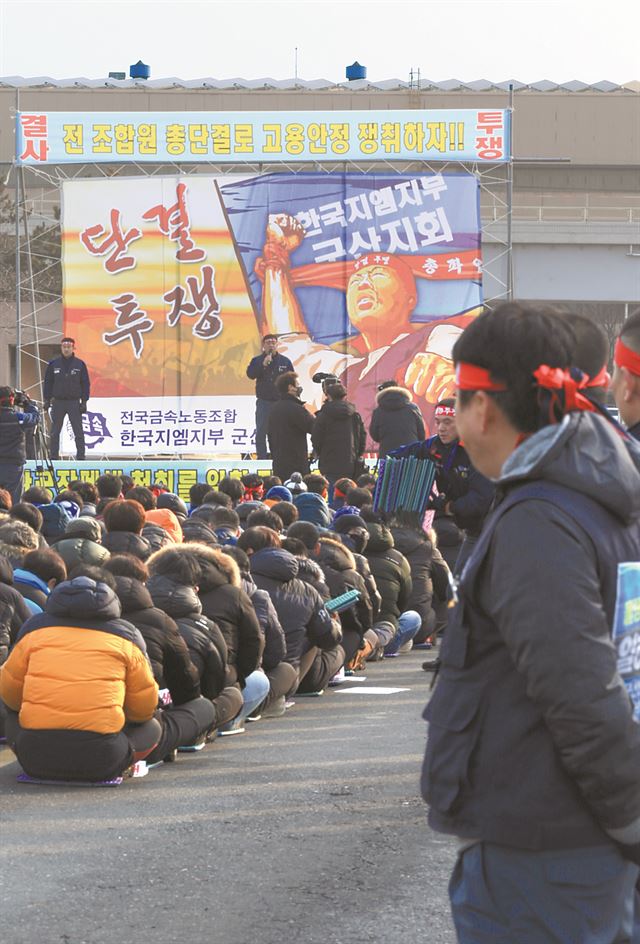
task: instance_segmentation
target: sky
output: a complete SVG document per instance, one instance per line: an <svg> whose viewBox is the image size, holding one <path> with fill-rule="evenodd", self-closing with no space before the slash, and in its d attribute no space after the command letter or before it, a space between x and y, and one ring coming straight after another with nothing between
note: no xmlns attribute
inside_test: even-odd
<svg viewBox="0 0 640 944"><path fill-rule="evenodd" d="M619 83L640 79L640 0L581 0L365 0L273 2L258 0L71 0L0 0L0 76L104 78L111 71L125 71L140 58L151 67L151 78L293 78L297 48L299 78L345 81L345 67L356 59L367 67L369 80L396 78L408 81L410 69L420 70L422 79L496 80L515 79L525 82L547 79L558 82L577 79L590 83L605 79Z"/></svg>

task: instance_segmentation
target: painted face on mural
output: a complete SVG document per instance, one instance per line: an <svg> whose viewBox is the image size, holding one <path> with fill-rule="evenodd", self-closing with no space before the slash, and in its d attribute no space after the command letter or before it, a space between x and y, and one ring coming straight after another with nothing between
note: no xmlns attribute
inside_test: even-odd
<svg viewBox="0 0 640 944"><path fill-rule="evenodd" d="M397 327L398 332L406 328L409 323L411 313L416 303L416 295L410 293L405 282L393 268L375 264L364 267L353 273L348 282L346 295L347 311L351 322L355 328L365 333L371 333L383 323L387 333L391 324Z"/></svg>

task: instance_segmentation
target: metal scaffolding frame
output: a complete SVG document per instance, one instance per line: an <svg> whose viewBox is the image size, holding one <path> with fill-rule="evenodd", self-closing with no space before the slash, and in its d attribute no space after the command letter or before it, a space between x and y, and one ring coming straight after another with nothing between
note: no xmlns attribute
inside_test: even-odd
<svg viewBox="0 0 640 944"><path fill-rule="evenodd" d="M490 275L500 290L492 294L491 302L513 298L512 233L513 173L513 90L511 86L509 102L509 161L497 165L455 161L436 162L387 160L286 163L282 162L266 163L166 162L155 164L143 164L136 162L115 162L72 164L51 164L40 166L12 164L15 199L16 346L15 357L15 386L22 388L22 356L33 357L36 362L36 382L27 391L37 399L42 399L42 365L47 362L40 354L40 345L62 337L62 332L39 325L38 315L53 303L62 303L62 293L53 293L44 303L36 304L36 295L48 294L36 287L28 212L29 192L40 186L46 192L59 193L62 182L75 179L143 176L150 177L174 174L182 176L287 173L319 173L346 172L398 174L421 173L438 174L453 170L457 173L466 173L478 179L481 195L487 194L497 211L482 227L482 236L488 236L499 248L491 262L483 267L484 273ZM61 231L61 215L39 213L39 219L50 226L38 235L44 236ZM45 260L44 271L62 263L56 256L38 256ZM22 294L26 292L31 302L30 311L24 315L22 309ZM16 91L16 114L19 110L19 95ZM26 259L26 272L22 271L22 258ZM502 275L506 259L506 278Z"/></svg>

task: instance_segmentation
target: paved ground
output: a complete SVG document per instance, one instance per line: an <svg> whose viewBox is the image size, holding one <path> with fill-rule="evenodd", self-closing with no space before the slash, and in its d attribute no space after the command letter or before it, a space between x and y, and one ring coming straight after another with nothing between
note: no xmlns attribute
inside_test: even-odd
<svg viewBox="0 0 640 944"><path fill-rule="evenodd" d="M424 653L414 653L370 667L366 682L342 685L408 688L394 695L367 695L331 690L319 699L300 698L287 716L247 726L247 734L219 740L198 755L187 755L115 790L24 786L16 783L17 766L7 748L0 749L1 908L0 935L4 944L178 944L358 944L362 942L454 944L445 884L454 858L454 843L429 831L417 787L426 726L419 716L428 696L428 677L419 669Z"/></svg>

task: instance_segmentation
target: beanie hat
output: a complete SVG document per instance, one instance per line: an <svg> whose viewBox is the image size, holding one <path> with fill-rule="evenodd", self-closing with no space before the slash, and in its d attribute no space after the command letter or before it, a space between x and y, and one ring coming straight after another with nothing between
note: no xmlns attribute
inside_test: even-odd
<svg viewBox="0 0 640 944"><path fill-rule="evenodd" d="M357 506L351 505L345 505L338 509L337 509L334 515L334 522L343 516L348 515L356 515L356 516L360 514L360 510Z"/></svg>
<svg viewBox="0 0 640 944"><path fill-rule="evenodd" d="M333 524L333 530L340 534L344 534L351 530L358 528L366 529L366 524L360 515L352 513L347 513L335 518Z"/></svg>
<svg viewBox="0 0 640 944"><path fill-rule="evenodd" d="M268 490L266 497L268 499L274 499L277 501L283 501L292 502L293 495L291 491L288 487L281 485L277 485Z"/></svg>
<svg viewBox="0 0 640 944"><path fill-rule="evenodd" d="M292 496L307 491L307 486L302 480L302 475L298 472L294 472L289 480L283 484L289 490Z"/></svg>

